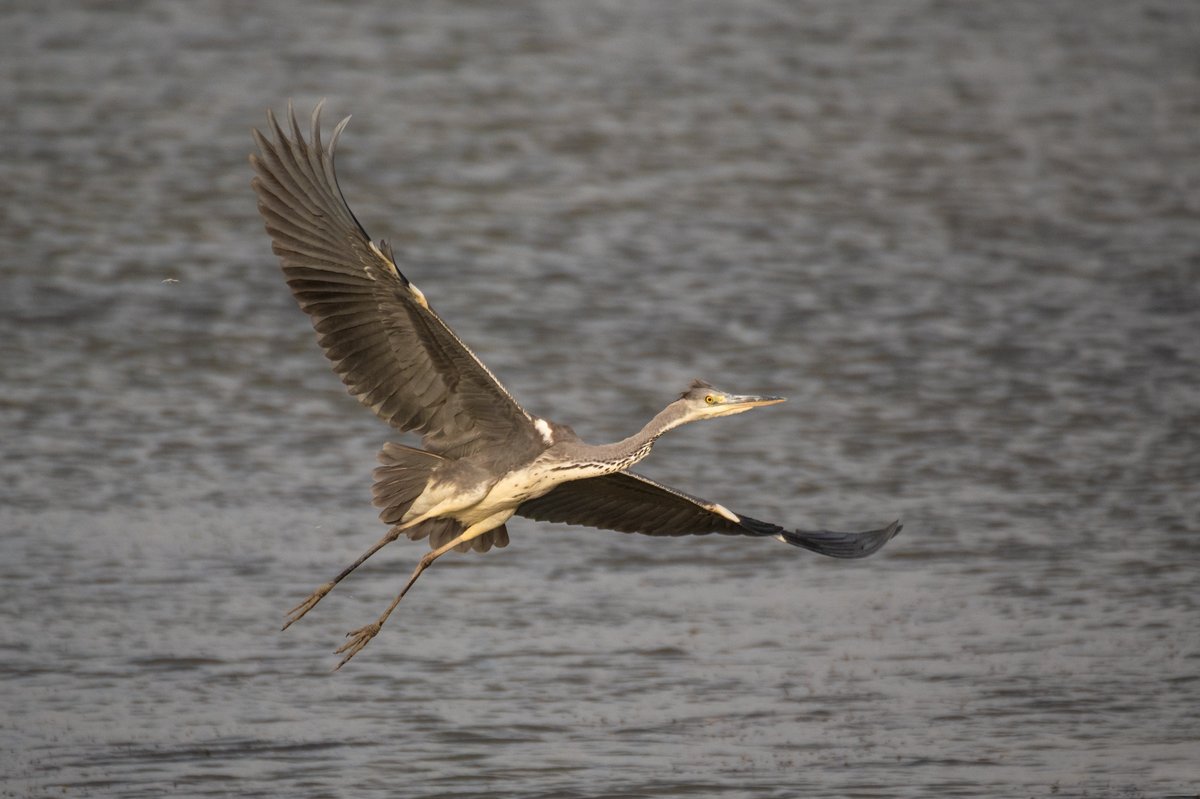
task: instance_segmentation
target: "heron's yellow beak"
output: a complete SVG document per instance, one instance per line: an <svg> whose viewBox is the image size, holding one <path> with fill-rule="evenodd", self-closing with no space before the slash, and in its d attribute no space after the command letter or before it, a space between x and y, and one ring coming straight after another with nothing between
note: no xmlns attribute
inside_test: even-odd
<svg viewBox="0 0 1200 799"><path fill-rule="evenodd" d="M730 415L744 412L754 408L776 404L786 401L783 397L756 395L725 395L718 398L718 402L712 407L714 416Z"/></svg>
<svg viewBox="0 0 1200 799"><path fill-rule="evenodd" d="M787 398L772 396L749 395L747 396L735 396L729 398L729 404L736 405L743 405L748 408L766 406L784 402Z"/></svg>

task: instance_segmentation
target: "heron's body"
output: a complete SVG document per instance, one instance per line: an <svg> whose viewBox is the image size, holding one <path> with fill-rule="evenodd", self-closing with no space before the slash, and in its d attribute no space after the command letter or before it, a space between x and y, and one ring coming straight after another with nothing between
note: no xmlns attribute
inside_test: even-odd
<svg viewBox="0 0 1200 799"><path fill-rule="evenodd" d="M251 156L259 205L289 285L303 310L310 315L323 349L352 394L398 431L413 431L422 437L421 449L390 441L381 449L372 495L389 532L358 560L292 610L285 628L304 615L360 563L401 535L429 539L431 548L380 620L351 633L340 666L365 647L424 569L450 549L483 551L509 543L506 523L512 516L655 535L726 534L767 537L833 557L858 558L876 551L900 530L899 523L861 533L791 530L753 519L638 476L627 470L648 455L659 436L682 424L736 413L783 401L776 397L730 394L698 380L632 436L612 444L592 445L581 441L570 428L532 415L523 409L429 305L425 297L400 270L386 243L370 241L342 198L333 167L334 146L348 119L338 125L327 148L321 145L318 104L306 142L292 113L290 138L268 112L273 141L254 131L260 152Z"/></svg>

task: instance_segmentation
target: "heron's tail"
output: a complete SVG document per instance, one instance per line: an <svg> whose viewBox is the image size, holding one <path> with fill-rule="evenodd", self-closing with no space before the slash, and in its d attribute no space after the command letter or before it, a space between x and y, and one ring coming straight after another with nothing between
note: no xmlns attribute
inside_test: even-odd
<svg viewBox="0 0 1200 799"><path fill-rule="evenodd" d="M453 518L443 518L428 519L404 531L411 539L416 540L429 537L430 549L437 549L449 543L463 533L464 525ZM475 551L486 552L494 546L500 548L506 547L509 542L509 536L505 525L501 525L456 546L455 550L461 552Z"/></svg>
<svg viewBox="0 0 1200 799"><path fill-rule="evenodd" d="M386 523L394 525L400 524L413 503L424 491L434 470L445 459L436 454L388 441L377 456L382 465L374 470L373 503L381 508L380 519ZM429 537L431 549L436 549L451 541L463 532L463 525L452 518L431 518L403 531L412 541ZM494 546L503 547L509 543L508 530L502 525L456 547L460 551L472 550L484 553Z"/></svg>
<svg viewBox="0 0 1200 799"><path fill-rule="evenodd" d="M373 503L381 509L380 519L389 524L398 524L416 499L424 490L434 469L443 459L435 454L388 441L377 455L381 465L374 470Z"/></svg>

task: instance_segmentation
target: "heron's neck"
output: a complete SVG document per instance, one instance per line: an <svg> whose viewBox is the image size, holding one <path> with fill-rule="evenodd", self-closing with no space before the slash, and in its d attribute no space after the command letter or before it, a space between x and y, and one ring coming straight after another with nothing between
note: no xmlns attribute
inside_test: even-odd
<svg viewBox="0 0 1200 799"><path fill-rule="evenodd" d="M620 441L610 444L591 447L589 453L594 461L615 467L614 471L628 468L647 456L656 440L666 432L688 421L683 408L673 403L662 410L654 417L638 432Z"/></svg>

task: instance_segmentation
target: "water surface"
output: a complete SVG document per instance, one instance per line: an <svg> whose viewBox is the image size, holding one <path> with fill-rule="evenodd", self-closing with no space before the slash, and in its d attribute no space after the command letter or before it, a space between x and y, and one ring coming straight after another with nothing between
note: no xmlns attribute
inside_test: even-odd
<svg viewBox="0 0 1200 799"><path fill-rule="evenodd" d="M1192 3L686 3L16 4L0 10L5 204L0 280L0 579L0 796L198 796L1193 796L1200 785L1197 490L1200 478L1200 13ZM291 97L304 112L324 96L331 118L354 113L338 157L344 191L372 235L387 238L431 301L531 411L569 423L591 441L626 436L697 376L735 389L789 395L789 404L671 433L644 465L646 473L754 516L801 526L868 527L902 517L906 531L876 558L846 564L750 539L655 539L514 521L509 549L439 561L368 649L334 677L332 648L384 608L422 550L406 542L384 551L284 634L283 613L383 532L369 505L370 468L388 430L343 393L284 286L248 190L249 128Z"/></svg>

